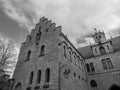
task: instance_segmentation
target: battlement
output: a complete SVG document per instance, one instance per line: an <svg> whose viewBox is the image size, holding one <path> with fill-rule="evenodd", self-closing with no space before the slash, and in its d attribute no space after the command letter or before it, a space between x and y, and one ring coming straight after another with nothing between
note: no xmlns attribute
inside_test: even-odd
<svg viewBox="0 0 120 90"><path fill-rule="evenodd" d="M38 23L37 22L34 28L33 30L32 28L30 35L27 36L26 41L24 44L25 44L32 41L32 42L36 42L37 40L37 42L42 39L49 38L49 39L54 36L58 34L62 31L62 27L60 26L56 26L56 23L51 21L51 20L46 19L48 18L43 17L41 18L40 19Z"/></svg>

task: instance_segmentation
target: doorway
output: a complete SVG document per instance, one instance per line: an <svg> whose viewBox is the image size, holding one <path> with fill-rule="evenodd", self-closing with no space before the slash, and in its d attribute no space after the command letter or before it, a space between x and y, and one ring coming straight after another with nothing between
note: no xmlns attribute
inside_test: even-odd
<svg viewBox="0 0 120 90"><path fill-rule="evenodd" d="M112 85L109 90L120 90L120 87L116 85Z"/></svg>

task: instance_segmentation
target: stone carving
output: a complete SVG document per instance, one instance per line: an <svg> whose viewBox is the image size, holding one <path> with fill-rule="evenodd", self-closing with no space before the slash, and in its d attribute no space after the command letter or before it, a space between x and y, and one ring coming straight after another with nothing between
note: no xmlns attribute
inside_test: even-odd
<svg viewBox="0 0 120 90"><path fill-rule="evenodd" d="M70 73L70 69L68 68L66 68L63 73L64 77L64 78L68 79L68 77Z"/></svg>

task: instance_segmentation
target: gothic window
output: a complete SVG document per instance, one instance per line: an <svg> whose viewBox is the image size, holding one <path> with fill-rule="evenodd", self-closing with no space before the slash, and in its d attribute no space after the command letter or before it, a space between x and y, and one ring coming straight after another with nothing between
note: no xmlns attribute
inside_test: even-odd
<svg viewBox="0 0 120 90"><path fill-rule="evenodd" d="M80 57L78 55L78 62L79 68L81 66L80 61Z"/></svg>
<svg viewBox="0 0 120 90"><path fill-rule="evenodd" d="M94 64L92 63L90 63L91 70L94 72L95 71Z"/></svg>
<svg viewBox="0 0 120 90"><path fill-rule="evenodd" d="M90 72L90 68L89 64L86 64L87 72Z"/></svg>
<svg viewBox="0 0 120 90"><path fill-rule="evenodd" d="M38 56L44 56L45 49L45 45L42 45L41 48L40 55Z"/></svg>
<svg viewBox="0 0 120 90"><path fill-rule="evenodd" d="M29 50L27 54L27 56L26 60L30 60L31 52L31 50Z"/></svg>
<svg viewBox="0 0 120 90"><path fill-rule="evenodd" d="M104 69L107 69L107 64L105 59L102 59L102 64Z"/></svg>
<svg viewBox="0 0 120 90"><path fill-rule="evenodd" d="M51 69L47 68L45 74L45 82L48 83L49 83L50 79L50 70Z"/></svg>
<svg viewBox="0 0 120 90"><path fill-rule="evenodd" d="M96 81L92 79L90 82L90 85L92 88L97 87L97 82Z"/></svg>
<svg viewBox="0 0 120 90"><path fill-rule="evenodd" d="M69 53L70 61L72 61L72 54L70 50Z"/></svg>
<svg viewBox="0 0 120 90"><path fill-rule="evenodd" d="M29 79L29 84L32 84L33 80L33 74L34 76L33 70L30 74Z"/></svg>
<svg viewBox="0 0 120 90"><path fill-rule="evenodd" d="M76 62L76 55L74 55L74 61L75 65L77 65Z"/></svg>
<svg viewBox="0 0 120 90"><path fill-rule="evenodd" d="M39 84L41 80L41 71L40 69L37 73L37 81L36 79L37 82L35 83Z"/></svg>
<svg viewBox="0 0 120 90"><path fill-rule="evenodd" d="M40 32L36 34L36 41L40 40L41 36L41 32Z"/></svg>
<svg viewBox="0 0 120 90"><path fill-rule="evenodd" d="M15 89L13 90L22 90L22 86L20 82L15 86Z"/></svg>
<svg viewBox="0 0 120 90"><path fill-rule="evenodd" d="M105 48L104 47L100 47L100 51L101 55L106 54Z"/></svg>
<svg viewBox="0 0 120 90"><path fill-rule="evenodd" d="M64 45L64 55L66 58L66 47Z"/></svg>
<svg viewBox="0 0 120 90"><path fill-rule="evenodd" d="M109 69L113 68L113 65L110 59L111 58L106 58L106 61Z"/></svg>

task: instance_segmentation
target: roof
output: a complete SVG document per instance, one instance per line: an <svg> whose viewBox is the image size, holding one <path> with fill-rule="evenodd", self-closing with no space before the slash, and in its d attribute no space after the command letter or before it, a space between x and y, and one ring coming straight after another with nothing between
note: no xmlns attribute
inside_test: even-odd
<svg viewBox="0 0 120 90"><path fill-rule="evenodd" d="M86 59L94 57L91 47L91 46L95 46L93 45L87 45L89 46L82 47L77 50L82 54L82 56ZM114 51L120 51L120 36L106 40L107 41L111 41ZM104 41L104 43L105 43L105 42ZM96 44L95 43L95 45L96 45Z"/></svg>

